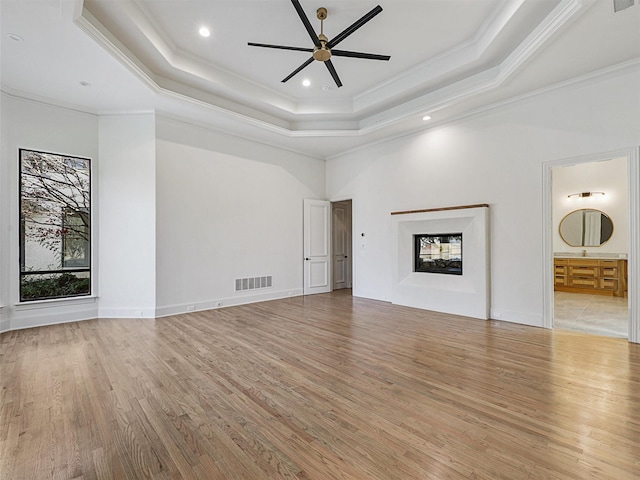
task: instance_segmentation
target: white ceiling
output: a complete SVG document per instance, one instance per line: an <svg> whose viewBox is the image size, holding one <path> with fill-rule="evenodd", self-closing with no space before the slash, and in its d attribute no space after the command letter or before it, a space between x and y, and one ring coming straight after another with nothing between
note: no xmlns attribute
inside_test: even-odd
<svg viewBox="0 0 640 480"><path fill-rule="evenodd" d="M247 41L310 48L313 44L290 0L0 0L1 17L2 89L11 94L41 100L99 114L147 111L153 110L324 159L353 148L433 126L530 92L592 73L640 62L640 6L636 5L615 14L611 0L299 0L314 29L319 33L320 25L315 12L320 5L329 9L323 32L331 39L381 2L383 11L339 44L338 49L391 55L390 62L333 56L332 61L344 85L338 89L323 63L315 61L285 84L280 81L311 56L307 52L250 47ZM213 32L209 39L198 36L198 28L205 25ZM432 115L430 123L420 119L426 114ZM302 85L303 78L312 82L307 88Z"/></svg>

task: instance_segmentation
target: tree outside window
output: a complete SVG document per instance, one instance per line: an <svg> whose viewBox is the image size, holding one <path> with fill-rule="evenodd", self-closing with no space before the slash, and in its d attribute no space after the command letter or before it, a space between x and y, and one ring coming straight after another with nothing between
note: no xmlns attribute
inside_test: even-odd
<svg viewBox="0 0 640 480"><path fill-rule="evenodd" d="M91 295L91 224L90 159L20 149L20 301L26 301Z"/></svg>

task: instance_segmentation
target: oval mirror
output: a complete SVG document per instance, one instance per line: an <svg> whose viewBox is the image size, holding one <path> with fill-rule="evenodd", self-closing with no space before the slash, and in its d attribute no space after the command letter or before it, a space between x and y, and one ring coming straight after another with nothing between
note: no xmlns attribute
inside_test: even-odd
<svg viewBox="0 0 640 480"><path fill-rule="evenodd" d="M580 209L572 212L566 215L562 220L559 227L560 235L567 244L575 247L590 246L601 246L609 240L613 232L613 223L609 216L602 211L591 209Z"/></svg>

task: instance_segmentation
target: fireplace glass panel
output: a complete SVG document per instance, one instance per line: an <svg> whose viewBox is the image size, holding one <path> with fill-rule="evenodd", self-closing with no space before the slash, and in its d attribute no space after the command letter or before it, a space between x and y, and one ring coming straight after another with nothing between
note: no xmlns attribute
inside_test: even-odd
<svg viewBox="0 0 640 480"><path fill-rule="evenodd" d="M447 233L445 234L420 234L414 235L414 271L441 274L462 275L462 233Z"/></svg>

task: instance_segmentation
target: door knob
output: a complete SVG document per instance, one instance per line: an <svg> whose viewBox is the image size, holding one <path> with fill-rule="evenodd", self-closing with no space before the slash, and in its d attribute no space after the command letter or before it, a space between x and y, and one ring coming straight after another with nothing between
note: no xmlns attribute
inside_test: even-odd
<svg viewBox="0 0 640 480"><path fill-rule="evenodd" d="M345 259L349 257L347 256L346 254L344 257Z"/></svg>
<svg viewBox="0 0 640 480"><path fill-rule="evenodd" d="M305 261L309 261L311 259L307 257L306 259L305 257Z"/></svg>

